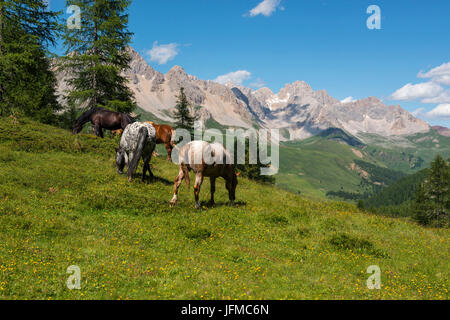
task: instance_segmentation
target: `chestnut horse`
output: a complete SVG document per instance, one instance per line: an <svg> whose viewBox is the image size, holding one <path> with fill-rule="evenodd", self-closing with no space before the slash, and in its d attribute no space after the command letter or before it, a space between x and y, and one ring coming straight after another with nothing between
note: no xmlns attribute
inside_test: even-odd
<svg viewBox="0 0 450 320"><path fill-rule="evenodd" d="M159 125L154 123L154 122L149 121L146 123L150 123L155 128L156 132L156 143L159 144L164 144L167 152L167 160L171 161L171 156L173 149L175 146L175 142L176 132L174 128L168 125Z"/></svg>
<svg viewBox="0 0 450 320"><path fill-rule="evenodd" d="M210 144L203 141L193 141L182 147L179 152L179 163L180 169L174 185L174 195L169 205L174 206L178 200L178 190L184 178L188 186L190 183L189 171L194 171L196 176L194 190L195 201L196 208L200 209L199 196L200 190L204 177L210 177L211 196L210 205L214 205L215 182L219 176L225 179L230 201L233 204L235 200L235 191L238 183L237 179L238 175L235 170L230 153L221 144L217 143Z"/></svg>
<svg viewBox="0 0 450 320"><path fill-rule="evenodd" d="M73 128L73 134L78 134L82 129L84 124L91 122L94 134L99 137L103 138L103 129L112 130L116 130L120 129L124 130L129 124L136 122L130 115L123 113L115 112L98 107L96 107L88 110L81 115L76 121Z"/></svg>
<svg viewBox="0 0 450 320"><path fill-rule="evenodd" d="M156 143L159 144L164 144L167 152L167 160L169 161L171 160L171 156L173 149L175 146L175 141L176 133L174 128L168 125L158 125L151 121L148 121L143 123L148 123L152 125L155 129L156 131ZM120 130L116 130L112 131L113 135L118 135L122 134L123 130L119 129Z"/></svg>

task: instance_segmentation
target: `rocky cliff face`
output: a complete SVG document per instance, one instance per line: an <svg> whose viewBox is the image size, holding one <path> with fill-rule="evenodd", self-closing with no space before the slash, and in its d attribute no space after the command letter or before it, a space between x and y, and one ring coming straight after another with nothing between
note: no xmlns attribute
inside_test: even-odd
<svg viewBox="0 0 450 320"><path fill-rule="evenodd" d="M145 110L164 120L171 120L171 113L176 103L176 97L179 93L180 88L183 87L188 98L191 104L195 106L201 106L207 110L202 111L202 116L209 115L222 124L228 126L250 127L252 122L252 116L248 109L248 106L241 100L237 98L231 88L211 81L200 80L193 76L187 74L181 66L175 66L168 71L165 75L156 71L146 63L146 61L134 50L130 48L130 54L132 58L131 68L125 73L130 80L130 87L134 93L138 105Z"/></svg>
<svg viewBox="0 0 450 320"><path fill-rule="evenodd" d="M419 132L427 132L431 129L427 123L414 117L399 106L386 106L379 99L372 97L354 102L344 104L329 95L325 90L315 91L304 81L297 81L291 84L287 84L278 94L273 93L269 88L264 88L254 91L249 88L232 84L223 85L212 81L199 80L194 76L187 74L181 66L175 66L165 74L155 71L134 49L128 48L132 59L130 68L125 75L130 79L129 86L134 93L138 105L145 110L164 120L170 121L172 113L180 87L184 87L186 94L192 105L203 107L200 113L204 121L210 117L225 126L242 127L247 128L257 125L264 128L279 128L290 134L284 135L285 139L291 140L308 138L330 128L340 128L356 136L360 133L371 133L384 136L413 134ZM60 83L59 88L64 88L64 76L58 75Z"/></svg>

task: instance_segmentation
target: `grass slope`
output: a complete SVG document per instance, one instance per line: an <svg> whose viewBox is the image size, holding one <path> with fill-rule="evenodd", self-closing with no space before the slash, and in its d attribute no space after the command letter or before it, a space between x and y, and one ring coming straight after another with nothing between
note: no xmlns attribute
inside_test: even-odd
<svg viewBox="0 0 450 320"><path fill-rule="evenodd" d="M325 199L327 191L334 191L343 190L347 192L357 192L361 191L360 183L361 178L359 173L351 169L351 164L357 159L361 159L351 150L358 150L343 143L320 137L313 137L306 140L283 143L280 147L280 174L276 177L276 182L279 187L295 192L300 191L302 195L319 199Z"/></svg>
<svg viewBox="0 0 450 320"><path fill-rule="evenodd" d="M172 194L172 181L177 172L176 166L160 159L151 160L158 180L145 185L138 180L130 184L124 176L117 175L113 163L115 141L87 136L73 136L66 131L24 120L0 119L0 299L222 299L394 299L448 299L449 230L425 229L405 219L394 219L360 213L350 204L335 202L314 202L282 190L241 179L237 192L238 204L228 207L224 184L217 185L217 206L198 211L193 208L193 192L182 185L179 206L170 209L168 203ZM373 291L366 289L367 267L378 264L382 271L382 289ZM72 265L81 267L82 289L70 291L66 288L67 268ZM206 180L200 198L205 201L209 198L209 184Z"/></svg>

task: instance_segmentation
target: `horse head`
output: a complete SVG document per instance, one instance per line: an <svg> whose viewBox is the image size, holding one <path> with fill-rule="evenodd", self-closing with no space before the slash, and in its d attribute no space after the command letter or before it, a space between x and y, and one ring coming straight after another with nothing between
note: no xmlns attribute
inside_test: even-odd
<svg viewBox="0 0 450 320"><path fill-rule="evenodd" d="M233 202L235 201L235 197L236 189L238 184L238 180L237 177L241 174L234 171L234 167L233 169L232 167L231 182L229 193L229 198L231 202Z"/></svg>
<svg viewBox="0 0 450 320"><path fill-rule="evenodd" d="M116 160L117 172L122 175L124 167L127 162L127 155L124 149L123 148L120 148L116 149Z"/></svg>

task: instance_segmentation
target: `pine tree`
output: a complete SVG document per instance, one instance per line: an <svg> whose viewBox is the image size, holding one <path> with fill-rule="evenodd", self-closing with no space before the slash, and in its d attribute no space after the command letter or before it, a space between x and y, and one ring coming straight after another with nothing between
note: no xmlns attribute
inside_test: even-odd
<svg viewBox="0 0 450 320"><path fill-rule="evenodd" d="M431 167L428 175L425 180L418 189L413 208L416 220L423 224L432 224L438 226L449 226L450 195L450 167L448 162L443 159L440 155L437 155L431 164Z"/></svg>
<svg viewBox="0 0 450 320"><path fill-rule="evenodd" d="M136 107L132 93L127 85L128 80L122 73L129 68L130 58L127 48L131 40L132 33L128 31L128 15L127 11L130 4L130 0L67 0L67 6L75 5L81 9L81 29L65 27L63 39L66 50L66 55L61 66L63 70L68 70L74 76L68 80L68 85L71 89L66 98L69 105L93 107L98 106L121 112L129 113Z"/></svg>
<svg viewBox="0 0 450 320"><path fill-rule="evenodd" d="M0 52L3 40L7 40L4 35L5 27L9 24L18 27L26 33L38 38L41 44L46 45L50 44L54 45L56 41L58 25L57 18L59 13L48 10L47 1L41 0L0 0Z"/></svg>
<svg viewBox="0 0 450 320"><path fill-rule="evenodd" d="M176 122L177 127L192 131L193 131L195 121L197 120L197 117L192 115L189 109L190 104L184 92L184 88L181 86L179 95L177 97L177 102L175 107L176 109L174 113L174 117Z"/></svg>
<svg viewBox="0 0 450 320"><path fill-rule="evenodd" d="M272 176L261 175L261 168L267 168L270 166L262 164L259 158L260 146L258 140L257 143L256 154L257 159L256 164L250 164L250 142L248 138L246 138L245 141L239 141L239 143L245 143L245 159L239 159L237 152L238 148L237 143L238 145L238 139L235 139L234 148L235 152L234 153L234 163L236 164L236 168L240 173L243 176L255 181L271 184L275 184L275 178ZM239 160L245 160L245 164L238 164Z"/></svg>
<svg viewBox="0 0 450 320"><path fill-rule="evenodd" d="M56 79L51 70L51 64L48 55L48 46L55 43L57 34L57 13L48 11L44 0L0 0L0 115L6 116L12 114L29 116L46 123L55 121L55 111L60 109L55 92Z"/></svg>

